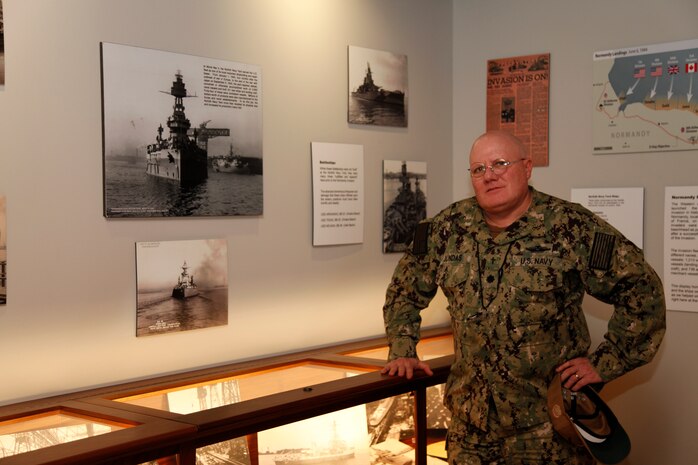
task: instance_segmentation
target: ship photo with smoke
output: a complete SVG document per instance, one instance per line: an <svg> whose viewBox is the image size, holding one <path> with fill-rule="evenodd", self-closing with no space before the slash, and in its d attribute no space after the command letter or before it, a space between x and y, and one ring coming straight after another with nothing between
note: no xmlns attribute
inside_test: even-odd
<svg viewBox="0 0 698 465"><path fill-rule="evenodd" d="M137 319L137 336L144 336L182 331L186 331L228 324L228 296L227 241L223 239L202 239L200 240L136 242Z"/></svg>

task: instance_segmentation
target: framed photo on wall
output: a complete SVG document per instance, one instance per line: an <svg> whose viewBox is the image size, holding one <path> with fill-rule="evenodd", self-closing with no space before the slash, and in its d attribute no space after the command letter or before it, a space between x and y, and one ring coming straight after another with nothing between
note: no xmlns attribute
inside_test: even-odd
<svg viewBox="0 0 698 465"><path fill-rule="evenodd" d="M225 239L149 242L136 242L137 284L137 336L144 336L227 325L228 317L227 243Z"/></svg>
<svg viewBox="0 0 698 465"><path fill-rule="evenodd" d="M0 305L6 304L7 300L7 240L6 217L6 196L0 196Z"/></svg>
<svg viewBox="0 0 698 465"><path fill-rule="evenodd" d="M522 141L535 166L549 166L549 109L550 53L487 60L487 95L486 130L503 130L511 133Z"/></svg>
<svg viewBox="0 0 698 465"><path fill-rule="evenodd" d="M408 101L407 70L407 56L389 52L353 46L349 46L349 89L348 122L354 124L401 127L407 127L407 105Z"/></svg>
<svg viewBox="0 0 698 465"><path fill-rule="evenodd" d="M426 218L427 196L427 162L384 160L383 165L383 207L384 211L383 220L383 253L390 253L404 252L413 239L415 228L420 221Z"/></svg>
<svg viewBox="0 0 698 465"><path fill-rule="evenodd" d="M263 203L261 70L258 66L102 42L103 146L104 180L104 214L106 218L262 215Z"/></svg>
<svg viewBox="0 0 698 465"><path fill-rule="evenodd" d="M5 84L5 53L4 30L4 23L3 4L3 0L0 0L0 90L4 90Z"/></svg>

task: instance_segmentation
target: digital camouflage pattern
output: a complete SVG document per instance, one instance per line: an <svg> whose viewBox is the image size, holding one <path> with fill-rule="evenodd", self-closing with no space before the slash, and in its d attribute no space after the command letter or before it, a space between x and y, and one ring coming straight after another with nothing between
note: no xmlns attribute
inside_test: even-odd
<svg viewBox="0 0 698 465"><path fill-rule="evenodd" d="M589 453L581 446L576 446L564 440L559 440L553 428L552 423L547 422L525 430L520 430L515 434L499 429L496 423L496 418L490 418L489 424L493 428L486 433L466 424L454 417L448 436L448 464L453 465L570 465L591 465L596 463ZM491 408L490 417L497 414Z"/></svg>
<svg viewBox="0 0 698 465"><path fill-rule="evenodd" d="M488 400L493 399L500 426L516 432L548 421L545 392L556 367L572 357L587 356L604 381L609 381L651 360L657 351L665 330L665 303L661 281L653 269L645 262L642 251L611 226L583 207L539 192L532 188L532 203L528 212L493 239L474 198L456 202L432 219L423 253L407 252L399 262L387 291L384 316L391 358L416 357L416 345L419 338L420 310L426 307L440 287L447 298L453 331L456 357L446 386L445 405L466 424L487 430ZM585 292L614 307L605 340L590 354L590 336L582 309L582 300Z"/></svg>

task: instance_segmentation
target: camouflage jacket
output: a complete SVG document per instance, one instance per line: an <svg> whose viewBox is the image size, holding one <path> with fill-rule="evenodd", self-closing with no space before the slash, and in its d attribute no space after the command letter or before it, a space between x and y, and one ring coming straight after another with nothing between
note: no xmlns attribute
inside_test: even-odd
<svg viewBox="0 0 698 465"><path fill-rule="evenodd" d="M650 265L645 262L642 251L611 226L583 207L539 192L531 188L533 199L529 211L493 239L474 197L455 203L430 220L427 235L401 258L387 291L384 315L391 360L400 357L416 357L416 344L419 338L420 310L426 307L440 286L447 299L454 337L455 359L446 388L445 402L452 412L470 424L485 430L489 399L493 400L502 427L517 429L529 427L548 420L545 400L547 387L556 366L571 358L587 355L605 382L609 381L651 360L657 351L665 330L665 302L661 281ZM585 292L614 307L603 342L590 354L590 336L582 309L582 302Z"/></svg>

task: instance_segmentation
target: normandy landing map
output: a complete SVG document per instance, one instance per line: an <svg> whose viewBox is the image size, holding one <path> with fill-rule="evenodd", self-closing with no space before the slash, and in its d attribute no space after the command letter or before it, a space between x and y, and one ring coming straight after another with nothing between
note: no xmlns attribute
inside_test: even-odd
<svg viewBox="0 0 698 465"><path fill-rule="evenodd" d="M688 150L697 148L698 140L698 40L633 47L623 49L595 52L593 56L593 136L592 149L594 154Z"/></svg>

